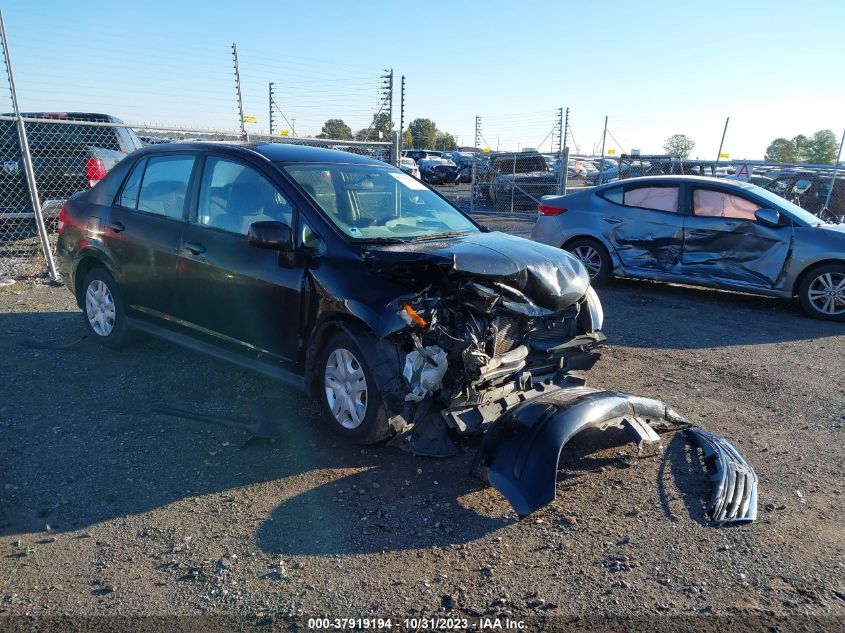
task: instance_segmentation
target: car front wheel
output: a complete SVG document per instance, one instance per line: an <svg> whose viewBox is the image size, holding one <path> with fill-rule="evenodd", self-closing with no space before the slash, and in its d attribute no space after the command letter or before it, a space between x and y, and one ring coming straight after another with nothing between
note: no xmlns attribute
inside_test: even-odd
<svg viewBox="0 0 845 633"><path fill-rule="evenodd" d="M332 431L350 442L363 445L379 442L389 436L390 430L382 400L368 365L366 355L355 340L346 333L339 332L331 336L321 352L319 362L319 394L325 420Z"/></svg>
<svg viewBox="0 0 845 633"><path fill-rule="evenodd" d="M124 306L121 292L119 287L110 273L103 268L98 267L91 270L85 277L82 287L82 304L85 321L90 334L94 335L95 341L107 347L118 348L127 342L127 326Z"/></svg>
<svg viewBox="0 0 845 633"><path fill-rule="evenodd" d="M810 271L804 278L799 289L799 297L802 307L807 314L816 318L833 321L845 321L845 264L826 264L818 267Z"/></svg>

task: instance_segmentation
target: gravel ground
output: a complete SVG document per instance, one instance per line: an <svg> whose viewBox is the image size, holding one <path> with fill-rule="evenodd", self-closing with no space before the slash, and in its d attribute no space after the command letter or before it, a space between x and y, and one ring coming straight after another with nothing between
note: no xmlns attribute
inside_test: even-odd
<svg viewBox="0 0 845 633"><path fill-rule="evenodd" d="M82 319L67 290L31 281L0 288L0 434L0 613L7 615L234 615L250 623L302 624L310 616L401 618L450 614L458 618L510 617L535 628L557 623L588 629L605 616L643 618L649 627L678 627L678 616L711 616L695 621L698 630L721 628L718 616L743 617L745 624L776 619L779 627L841 628L845 614L845 506L843 496L845 389L841 381L845 326L810 320L789 302L663 284L618 280L599 290L606 312L607 349L590 376L590 385L660 398L703 426L730 438L760 475L759 521L747 526L718 529L707 526L703 505L708 486L680 436L666 436L663 456L635 460L635 447L609 434L583 438L566 450L555 503L519 522L503 497L467 476L476 442L466 442L461 457L448 460L417 459L389 447L349 448L321 430L315 403L258 375L144 336L122 351L106 351L89 340L62 350L29 349L18 344L32 338L66 342L84 334ZM150 413L157 403L243 418L283 420L280 439L245 444L247 433ZM493 227L524 234L531 218L481 217Z"/></svg>

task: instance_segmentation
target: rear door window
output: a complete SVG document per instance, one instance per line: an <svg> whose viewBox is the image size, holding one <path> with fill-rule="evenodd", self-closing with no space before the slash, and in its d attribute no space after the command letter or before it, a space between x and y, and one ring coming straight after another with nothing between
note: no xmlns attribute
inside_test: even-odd
<svg viewBox="0 0 845 633"><path fill-rule="evenodd" d="M622 204L626 206L639 208L650 209L674 213L678 213L679 187L675 186L645 186L625 190Z"/></svg>
<svg viewBox="0 0 845 633"><path fill-rule="evenodd" d="M147 165L143 175L137 207L138 210L175 219L182 219L188 185L196 158L194 155L184 154L152 157L147 160Z"/></svg>

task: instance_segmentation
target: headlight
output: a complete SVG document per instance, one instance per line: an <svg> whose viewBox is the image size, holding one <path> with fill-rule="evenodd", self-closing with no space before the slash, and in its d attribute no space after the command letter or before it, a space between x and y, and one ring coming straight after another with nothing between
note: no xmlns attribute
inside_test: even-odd
<svg viewBox="0 0 845 633"><path fill-rule="evenodd" d="M590 313L592 330L595 331L601 330L603 325L603 309L599 298L592 286L589 286L586 292L587 303Z"/></svg>

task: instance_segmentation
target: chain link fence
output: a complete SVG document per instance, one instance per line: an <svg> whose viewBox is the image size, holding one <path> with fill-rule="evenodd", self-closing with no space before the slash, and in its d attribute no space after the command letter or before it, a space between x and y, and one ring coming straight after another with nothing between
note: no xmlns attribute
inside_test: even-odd
<svg viewBox="0 0 845 633"><path fill-rule="evenodd" d="M637 156L623 155L616 157L576 157L575 162L584 173L583 179L586 186L590 186L642 176L685 175L710 177L749 182L774 193L827 221L839 222L845 220L845 170L831 165L821 165L756 161L705 161L684 159L678 156Z"/></svg>
<svg viewBox="0 0 845 633"><path fill-rule="evenodd" d="M566 142L564 131L566 127L562 108L554 113L527 123L513 123L505 119L488 121L476 116L475 137L476 151L472 156L471 210L518 211L535 211L542 197L562 193L568 176ZM517 142L517 151L493 151L487 137L496 138L497 148L501 137L496 127L504 127L508 134L534 134L537 140L526 147Z"/></svg>

